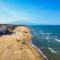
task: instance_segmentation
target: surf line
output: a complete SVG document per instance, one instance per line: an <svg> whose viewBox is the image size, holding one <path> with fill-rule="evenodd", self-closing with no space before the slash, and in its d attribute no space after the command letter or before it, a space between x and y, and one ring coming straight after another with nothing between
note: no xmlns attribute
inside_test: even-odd
<svg viewBox="0 0 60 60"><path fill-rule="evenodd" d="M40 48L38 48L31 42L29 42L30 45L37 50L38 53L42 55L40 56L44 56L42 57L46 60L48 60L48 59L43 53Z"/></svg>

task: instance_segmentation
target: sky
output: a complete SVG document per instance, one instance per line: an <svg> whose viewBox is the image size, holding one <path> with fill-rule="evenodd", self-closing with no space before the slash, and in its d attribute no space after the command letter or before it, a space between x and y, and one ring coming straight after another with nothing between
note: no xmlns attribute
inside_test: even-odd
<svg viewBox="0 0 60 60"><path fill-rule="evenodd" d="M60 25L60 1L58 0L0 0L0 24L36 24L39 25L37 24L51 25Z"/></svg>

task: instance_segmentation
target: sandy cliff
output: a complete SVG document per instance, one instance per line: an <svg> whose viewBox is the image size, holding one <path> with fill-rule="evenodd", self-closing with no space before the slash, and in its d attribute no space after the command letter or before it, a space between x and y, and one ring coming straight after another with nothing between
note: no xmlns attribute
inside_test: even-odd
<svg viewBox="0 0 60 60"><path fill-rule="evenodd" d="M28 45L28 41L32 40L31 39L31 34L28 28L24 26L18 26L13 30L14 34L10 35L5 35L0 37L0 60L43 60L43 58L40 54L39 55L33 47L32 49L32 47L29 43ZM33 51L34 51L34 52L33 53Z"/></svg>

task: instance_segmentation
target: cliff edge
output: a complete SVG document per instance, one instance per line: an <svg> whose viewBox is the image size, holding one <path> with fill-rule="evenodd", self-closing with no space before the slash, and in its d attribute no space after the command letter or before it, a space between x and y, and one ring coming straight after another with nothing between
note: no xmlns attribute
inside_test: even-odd
<svg viewBox="0 0 60 60"><path fill-rule="evenodd" d="M32 36L29 30L26 26L18 26L12 30L13 34L9 35L4 35L0 37L0 60L43 60L43 57L39 54L37 52L33 47L29 44L30 42L28 41L30 41ZM29 43L28 43L28 42L29 42Z"/></svg>

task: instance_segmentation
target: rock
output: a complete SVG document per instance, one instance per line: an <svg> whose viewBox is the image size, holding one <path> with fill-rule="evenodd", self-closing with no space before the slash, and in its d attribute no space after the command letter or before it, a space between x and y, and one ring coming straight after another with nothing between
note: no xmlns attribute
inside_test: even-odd
<svg viewBox="0 0 60 60"><path fill-rule="evenodd" d="M21 41L22 39L23 43L25 43L31 40L31 34L28 27L24 26L17 26L14 31L16 34L16 39Z"/></svg>

